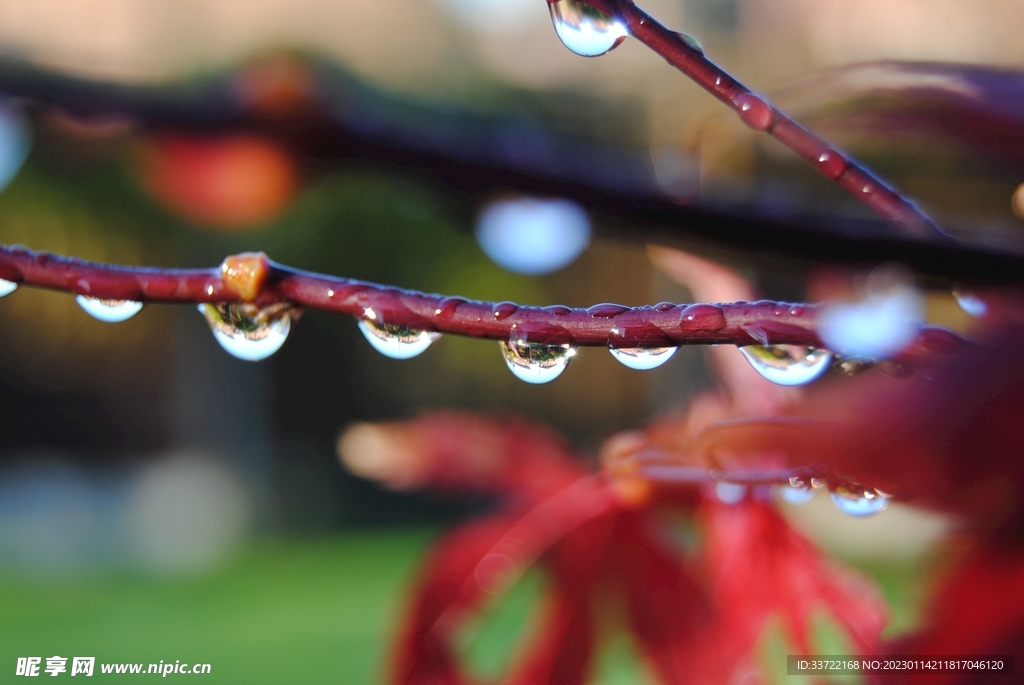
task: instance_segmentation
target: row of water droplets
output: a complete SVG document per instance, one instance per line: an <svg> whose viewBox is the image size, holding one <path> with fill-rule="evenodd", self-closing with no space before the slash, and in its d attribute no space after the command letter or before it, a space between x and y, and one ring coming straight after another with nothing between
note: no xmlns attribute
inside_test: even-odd
<svg viewBox="0 0 1024 685"><path fill-rule="evenodd" d="M198 308L208 321L216 339L227 352L240 359L254 361L269 357L281 347L289 334L295 308L286 302L263 307L248 303L201 303ZM571 344L531 344L514 326L511 340L500 342L502 353L509 367L518 378L531 383L546 383L560 375L577 351ZM788 384L794 378L804 383L818 376L831 358L830 353L797 346L771 345L741 348L756 369L771 369L763 373L767 379ZM391 358L406 359L419 355L440 337L440 333L419 330L385 323L376 311L368 307L357 325L374 348ZM862 517L880 512L888 506L891 496L875 488L847 481L829 487L831 499L840 510L851 516ZM75 300L87 313L104 322L122 322L142 310L143 304L137 301L104 299L78 295ZM614 357L632 369L652 369L666 362L678 348L611 348ZM827 487L824 479L791 477L788 484L779 487L780 496L792 504L803 504L811 500L819 488ZM750 486L720 480L714 492L722 502L737 503L748 495ZM0 297L17 290L16 283L0 279ZM797 368L792 372L781 370L786 366Z"/></svg>
<svg viewBox="0 0 1024 685"><path fill-rule="evenodd" d="M876 488L851 481L841 481L835 484L829 483L820 478L791 477L788 484L778 486L779 495L789 503L798 505L805 504L812 500L820 489L827 488L831 499L838 509L848 515L861 518L879 513L887 508L892 496ZM752 489L747 485L725 481L721 481L715 485L715 496L721 501L728 504L735 504L746 498Z"/></svg>
<svg viewBox="0 0 1024 685"><path fill-rule="evenodd" d="M262 307L245 303L204 303L198 305L198 309L206 318L218 343L228 352L239 359L254 361L265 359L275 353L284 343L289 333L295 309L291 304L280 304ZM143 303L134 300L97 298L85 295L77 295L75 299L84 311L99 321L114 323L126 321L136 315L143 307ZM10 294L18 288L17 283L0 279L0 298Z"/></svg>
<svg viewBox="0 0 1024 685"><path fill-rule="evenodd" d="M200 303L197 308L207 320L218 343L228 352L239 359L253 361L265 359L279 350L288 336L295 311L292 306L284 304L262 307L247 303ZM502 355L512 373L521 380L534 384L548 383L561 375L576 354L576 347L570 344L546 344L528 341L528 334L514 326L510 339L499 343ZM754 345L740 349L757 371L770 381L784 385L797 385L812 381L825 370L832 356L827 352L790 345ZM386 323L380 313L368 307L357 325L373 347L386 356L396 359L408 359L423 353L442 334ZM117 300L78 295L75 300L91 316L103 322L123 322L142 310L143 303L130 300ZM613 357L630 369L647 370L659 367L673 357L678 347L624 348L609 346ZM495 318L505 318L515 311L515 305L504 303L494 307ZM10 294L18 287L16 283L0 279L0 297Z"/></svg>
<svg viewBox="0 0 1024 685"><path fill-rule="evenodd" d="M238 358L251 361L265 359L280 349L289 334L296 307L284 303L262 307L247 303L203 303L197 307L206 318L217 340L226 351ZM740 351L758 373L773 383L789 386L808 384L822 375L833 362L834 355L827 350L797 345L769 344L763 333L751 329L750 334L764 343L741 347ZM500 342L501 354L515 377L533 384L547 383L559 377L577 353L572 343L548 344L529 341L529 335L514 325L509 340ZM372 347L386 356L397 359L409 359L422 353L441 337L440 333L387 323L379 312L368 306L357 324ZM105 322L126 321L143 308L142 302L97 298L79 294L75 300L91 316ZM659 367L673 357L679 347L626 348L609 345L610 352L619 362L632 369L647 370ZM957 300L966 311L976 316L985 315L988 306L976 296L955 293ZM500 320L512 315L519 307L510 303L501 303L493 307L494 317ZM463 300L451 297L452 303L442 302L435 314L452 313ZM18 287L16 283L0 279L0 297L10 294ZM624 331L613 328L612 335L624 335ZM569 308L559 307L566 314Z"/></svg>

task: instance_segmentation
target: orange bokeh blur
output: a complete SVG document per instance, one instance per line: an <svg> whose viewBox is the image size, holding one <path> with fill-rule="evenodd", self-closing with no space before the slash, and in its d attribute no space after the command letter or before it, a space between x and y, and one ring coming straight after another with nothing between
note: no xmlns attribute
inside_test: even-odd
<svg viewBox="0 0 1024 685"><path fill-rule="evenodd" d="M142 184L154 197L174 212L195 223L224 230L242 230L256 226L273 218L291 201L297 190L298 176L295 164L289 155L272 141L246 134L237 134L214 137L199 137L180 134L161 134L152 138L141 146L139 158Z"/></svg>

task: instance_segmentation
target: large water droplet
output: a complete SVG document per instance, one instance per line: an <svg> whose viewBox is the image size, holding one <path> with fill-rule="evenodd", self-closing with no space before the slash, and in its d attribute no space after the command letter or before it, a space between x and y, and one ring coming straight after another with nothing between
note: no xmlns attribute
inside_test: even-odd
<svg viewBox="0 0 1024 685"><path fill-rule="evenodd" d="M89 314L100 321L109 322L122 322L132 317L142 309L144 303L129 300L100 299L78 294L75 301Z"/></svg>
<svg viewBox="0 0 1024 685"><path fill-rule="evenodd" d="M779 491L780 495L788 502L795 504L804 504L810 501L816 495L811 483L804 479L799 477L791 477L788 485L780 486Z"/></svg>
<svg viewBox="0 0 1024 685"><path fill-rule="evenodd" d="M386 356L396 359L407 359L417 356L422 353L436 340L441 337L441 333L413 329L408 327L384 323L378 315L369 310L366 317L357 323L366 338L375 349Z"/></svg>
<svg viewBox="0 0 1024 685"><path fill-rule="evenodd" d="M18 284L14 282L8 281L4 279L0 279L0 297L4 297L14 292L18 288Z"/></svg>
<svg viewBox="0 0 1024 685"><path fill-rule="evenodd" d="M511 341L500 341L501 351L509 368L516 377L528 383L539 384L551 382L563 372L575 355L576 349L570 344L553 345L527 342L513 338Z"/></svg>
<svg viewBox="0 0 1024 685"><path fill-rule="evenodd" d="M794 386L809 383L825 372L832 359L832 354L826 350L794 345L750 345L739 349L757 372L771 382L786 386Z"/></svg>
<svg viewBox="0 0 1024 685"><path fill-rule="evenodd" d="M891 498L874 488L854 483L844 483L833 488L830 494L834 504L843 512L854 517L865 517L882 511L886 509Z"/></svg>
<svg viewBox="0 0 1024 685"><path fill-rule="evenodd" d="M578 55L590 57L602 55L617 46L628 34L626 27L615 17L585 2L578 0L558 0L548 4L554 27L559 38L567 48Z"/></svg>
<svg viewBox="0 0 1024 685"><path fill-rule="evenodd" d="M640 370L649 370L660 366L668 361L677 351L678 347L665 347L645 349L641 348L618 348L610 347L611 354L620 362L630 368Z"/></svg>
<svg viewBox="0 0 1024 685"><path fill-rule="evenodd" d="M256 361L264 359L276 352L284 343L288 335L295 310L291 305L277 304L261 308L256 305L248 303L205 303L198 306L199 311L204 314L218 342L227 352L240 359L248 361Z"/></svg>

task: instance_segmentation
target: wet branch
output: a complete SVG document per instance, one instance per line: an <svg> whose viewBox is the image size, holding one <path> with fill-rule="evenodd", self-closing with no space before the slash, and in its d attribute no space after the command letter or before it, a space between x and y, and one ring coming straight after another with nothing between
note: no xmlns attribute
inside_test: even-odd
<svg viewBox="0 0 1024 685"><path fill-rule="evenodd" d="M783 344L822 346L815 328L817 307L809 304L792 304L768 301L721 304L684 304L664 303L634 307L603 303L587 308L520 306L510 302L493 303L419 292L340 277L305 272L271 262L262 252L230 256L216 269L171 269L100 264L17 247L0 246L0 278L11 282L60 290L103 300L125 300L162 303L250 302L266 307L288 302L295 306L340 313L359 318L370 316L380 324L487 339L508 340L517 334L539 344L652 348L691 344ZM963 340L945 330L927 328L902 356L911 360L958 346Z"/></svg>
<svg viewBox="0 0 1024 685"><path fill-rule="evenodd" d="M919 209L866 168L859 165L818 136L770 104L764 97L749 89L707 58L700 49L686 40L684 36L665 27L629 0L587 0L592 4L621 18L631 34L736 112L745 123L752 128L769 134L885 219L906 236L921 239L949 238Z"/></svg>

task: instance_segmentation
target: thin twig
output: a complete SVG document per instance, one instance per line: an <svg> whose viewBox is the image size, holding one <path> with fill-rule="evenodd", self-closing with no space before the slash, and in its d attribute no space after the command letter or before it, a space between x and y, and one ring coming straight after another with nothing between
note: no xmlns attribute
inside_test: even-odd
<svg viewBox="0 0 1024 685"><path fill-rule="evenodd" d="M626 25L630 33L710 93L733 109L747 125L756 130L768 133L818 170L821 174L834 181L908 237L922 239L951 239L912 203L886 184L868 169L858 164L768 102L765 98L741 83L707 58L702 51L680 34L665 27L629 0L587 0L590 4L619 17Z"/></svg>

